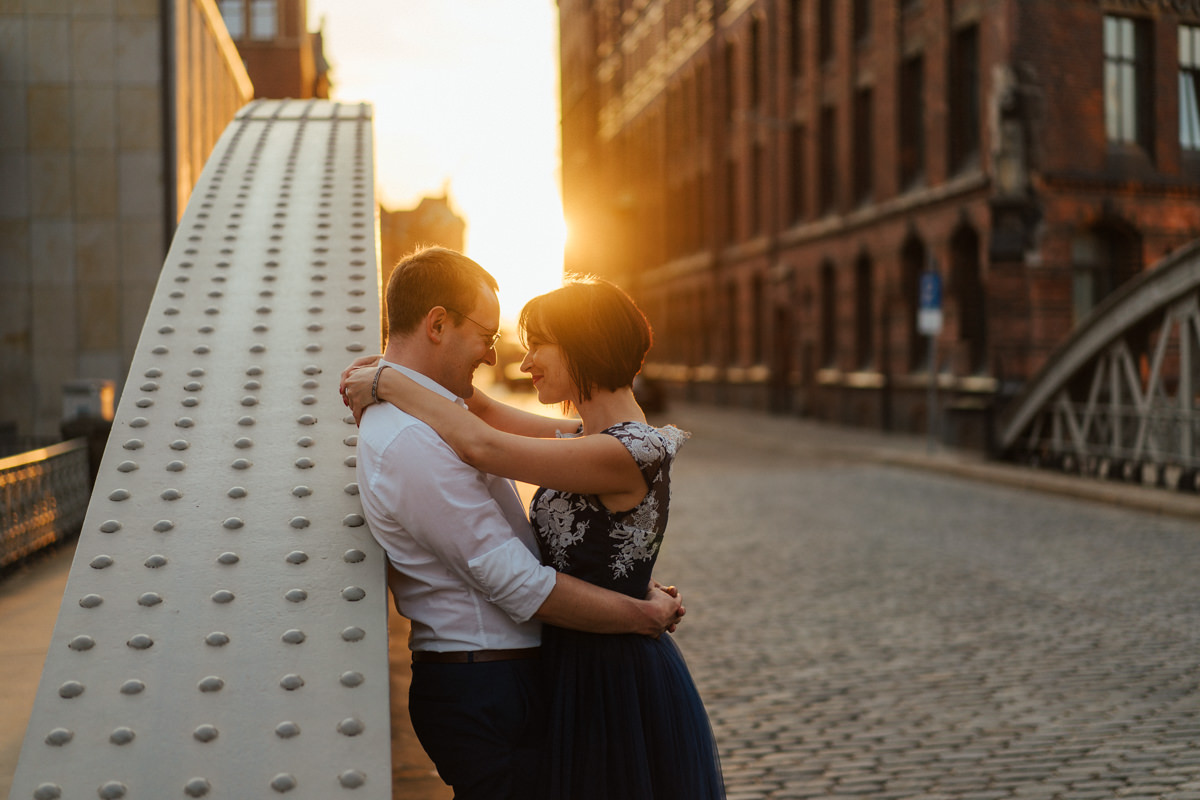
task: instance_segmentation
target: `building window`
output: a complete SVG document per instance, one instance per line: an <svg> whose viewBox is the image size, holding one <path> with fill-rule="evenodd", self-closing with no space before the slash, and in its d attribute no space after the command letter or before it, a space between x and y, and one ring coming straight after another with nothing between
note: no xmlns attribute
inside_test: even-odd
<svg viewBox="0 0 1200 800"><path fill-rule="evenodd" d="M835 107L827 106L821 110L820 119L819 147L820 175L820 206L822 213L831 213L836 210L836 180L837 176L836 127Z"/></svg>
<svg viewBox="0 0 1200 800"><path fill-rule="evenodd" d="M763 45L762 38L762 24L757 18L752 21L750 35L751 39L749 72L750 82L750 98L754 107L761 108L763 101L764 88L760 69Z"/></svg>
<svg viewBox="0 0 1200 800"><path fill-rule="evenodd" d="M1200 27L1179 25L1179 97L1180 143L1185 150L1200 150Z"/></svg>
<svg viewBox="0 0 1200 800"><path fill-rule="evenodd" d="M1073 322L1077 325L1105 298L1141 270L1141 246L1140 237L1122 224L1109 224L1082 232L1071 241Z"/></svg>
<svg viewBox="0 0 1200 800"><path fill-rule="evenodd" d="M241 40L245 35L245 21L244 0L219 0L219 10L232 39Z"/></svg>
<svg viewBox="0 0 1200 800"><path fill-rule="evenodd" d="M968 225L962 225L951 238L951 286L954 296L958 319L958 338L961 345L967 371L972 374L982 373L986 369L987 344L986 295L982 279L979 253L980 243L978 234Z"/></svg>
<svg viewBox="0 0 1200 800"><path fill-rule="evenodd" d="M806 154L808 133L806 126L797 123L791 127L790 145L791 179L790 185L791 217L792 222L800 222L806 215L806 204L805 200L807 189Z"/></svg>
<svg viewBox="0 0 1200 800"><path fill-rule="evenodd" d="M971 26L956 33L952 42L949 109L951 160L952 169L959 171L978 162L980 146L980 129L981 121L978 31L977 26Z"/></svg>
<svg viewBox="0 0 1200 800"><path fill-rule="evenodd" d="M762 234L765 228L765 219L763 197L763 192L774 185L774 176L766 174L764 147L756 142L752 151L752 174L750 203L752 218L751 223L754 234Z"/></svg>
<svg viewBox="0 0 1200 800"><path fill-rule="evenodd" d="M819 42L819 57L822 64L828 63L834 56L834 17L835 3L831 0L819 0L818 32Z"/></svg>
<svg viewBox="0 0 1200 800"><path fill-rule="evenodd" d="M857 202L864 203L870 200L873 190L873 160L872 156L874 136L873 123L873 92L869 87L858 91L855 98L854 143L854 176L855 198Z"/></svg>
<svg viewBox="0 0 1200 800"><path fill-rule="evenodd" d="M765 362L766 351L765 342L768 323L765 312L765 291L763 277L757 273L752 279L751 293L753 334L752 349L752 363L760 364Z"/></svg>
<svg viewBox="0 0 1200 800"><path fill-rule="evenodd" d="M863 253L855 264L855 356L856 366L861 369L870 368L873 358L874 328L873 297L873 266L869 257Z"/></svg>
<svg viewBox="0 0 1200 800"><path fill-rule="evenodd" d="M836 335L837 327L837 316L836 299L837 293L835 268L832 263L826 262L821 265L819 276L820 318L821 329L820 350L820 364L825 367L832 367L836 365L837 349Z"/></svg>
<svg viewBox="0 0 1200 800"><path fill-rule="evenodd" d="M732 282L726 286L725 296L726 338L726 364L732 366L739 363L738 344L739 317L738 296L738 289L736 284Z"/></svg>
<svg viewBox="0 0 1200 800"><path fill-rule="evenodd" d="M736 197L738 189L737 182L737 164L731 157L726 163L726 185L724 209L724 244L733 244L737 239L737 221L736 212L738 205Z"/></svg>
<svg viewBox="0 0 1200 800"><path fill-rule="evenodd" d="M923 57L917 56L907 60L902 67L900 79L900 118L899 122L900 150L900 177L902 187L909 187L919 181L924 171L924 90Z"/></svg>
<svg viewBox="0 0 1200 800"><path fill-rule="evenodd" d="M1105 16L1104 21L1105 103L1106 131L1109 142L1117 144L1135 144L1145 146L1149 144L1151 103L1148 88L1149 66L1149 46L1148 23L1123 17Z"/></svg>
<svg viewBox="0 0 1200 800"><path fill-rule="evenodd" d="M735 78L736 56L734 47L730 42L725 45L723 56L724 65L726 116L727 121L731 123L735 120L736 105L735 98Z"/></svg>
<svg viewBox="0 0 1200 800"><path fill-rule="evenodd" d="M866 42L870 37L871 31L871 10L872 0L855 0L854 5L854 15L853 24L855 41L858 43Z"/></svg>
<svg viewBox="0 0 1200 800"><path fill-rule="evenodd" d="M790 69L793 77L800 77L803 73L804 38L803 34L804 30L803 18L804 8L804 0L792 0L790 5L791 9L791 30Z"/></svg>
<svg viewBox="0 0 1200 800"><path fill-rule="evenodd" d="M255 40L270 40L276 38L278 30L277 5L276 0L251 0L250 37Z"/></svg>
<svg viewBox="0 0 1200 800"><path fill-rule="evenodd" d="M907 352L908 360L907 368L911 373L927 370L929 351L927 337L921 334L918 327L919 290L920 276L926 265L926 250L923 242L914 233L906 241L901 252L901 290L903 295L902 312L904 316L908 342Z"/></svg>

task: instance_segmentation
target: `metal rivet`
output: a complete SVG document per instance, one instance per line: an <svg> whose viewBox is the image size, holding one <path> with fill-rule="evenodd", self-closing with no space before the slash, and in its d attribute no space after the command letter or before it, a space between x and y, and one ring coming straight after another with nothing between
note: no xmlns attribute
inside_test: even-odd
<svg viewBox="0 0 1200 800"><path fill-rule="evenodd" d="M246 369L245 375L256 376L263 374L263 368L257 365L253 365Z"/></svg>
<svg viewBox="0 0 1200 800"><path fill-rule="evenodd" d="M321 345L313 343L306 346L305 351L311 353L320 352L322 349Z"/></svg>
<svg viewBox="0 0 1200 800"><path fill-rule="evenodd" d="M129 491L124 489L117 489L109 494L108 499L115 502L120 502L128 499L131 495Z"/></svg>
<svg viewBox="0 0 1200 800"><path fill-rule="evenodd" d="M194 397L188 397L181 401L181 405L191 408L197 406L199 402L198 398Z"/></svg>
<svg viewBox="0 0 1200 800"><path fill-rule="evenodd" d="M153 525L153 530L161 533L171 531L174 527L174 523L169 520L160 520Z"/></svg>
<svg viewBox="0 0 1200 800"><path fill-rule="evenodd" d="M365 632L362 628L355 626L346 627L341 633L343 640L350 642L354 642L362 640L365 636Z"/></svg>
<svg viewBox="0 0 1200 800"><path fill-rule="evenodd" d="M181 417L175 421L175 426L182 428L189 428L194 427L195 423L193 419L189 417Z"/></svg>
<svg viewBox="0 0 1200 800"><path fill-rule="evenodd" d="M300 734L300 728L295 722L289 721L285 721L278 724L275 729L275 734L281 738L290 738Z"/></svg>
<svg viewBox="0 0 1200 800"><path fill-rule="evenodd" d="M107 555L98 555L90 563L91 568L99 570L110 566L114 563L113 559Z"/></svg>
<svg viewBox="0 0 1200 800"><path fill-rule="evenodd" d="M98 794L101 800L118 800L126 795L127 788L124 784L117 781L111 781L104 784L99 788Z"/></svg>
<svg viewBox="0 0 1200 800"><path fill-rule="evenodd" d="M339 681L342 685L351 688L357 687L363 683L365 679L361 672L353 671L346 671L340 676Z"/></svg>
<svg viewBox="0 0 1200 800"><path fill-rule="evenodd" d="M125 695L130 696L139 694L145 690L145 684L141 680L135 679L131 679L124 682L120 688L120 692Z"/></svg>
<svg viewBox="0 0 1200 800"><path fill-rule="evenodd" d="M193 736L196 740L207 743L215 740L218 736L218 732L214 725L206 724L197 727L193 732Z"/></svg>
<svg viewBox="0 0 1200 800"><path fill-rule="evenodd" d="M218 562L224 565L232 565L238 563L240 559L236 553L232 552L223 552L217 559Z"/></svg>
<svg viewBox="0 0 1200 800"><path fill-rule="evenodd" d="M240 470L248 469L252 466L252 462L243 458L239 458L232 462L231 466L235 469Z"/></svg>
<svg viewBox="0 0 1200 800"><path fill-rule="evenodd" d="M224 687L225 683L219 676L207 676L198 683L198 688L201 692L208 693L220 691Z"/></svg>
<svg viewBox="0 0 1200 800"><path fill-rule="evenodd" d="M241 426L252 426L256 423L254 417L248 416L244 416L239 419L237 424Z"/></svg>
<svg viewBox="0 0 1200 800"><path fill-rule="evenodd" d="M300 469L310 469L315 465L315 461L311 458L305 457L295 461L295 466Z"/></svg>
<svg viewBox="0 0 1200 800"><path fill-rule="evenodd" d="M358 527L364 525L364 518L360 515L356 513L352 513L343 518L343 525L349 527Z"/></svg>
<svg viewBox="0 0 1200 800"><path fill-rule="evenodd" d="M144 417L136 417L130 421L130 427L135 428L139 428L146 427L150 422Z"/></svg>
<svg viewBox="0 0 1200 800"><path fill-rule="evenodd" d="M289 553L286 559L289 563L296 564L300 564L305 563L308 559L307 554L302 551L296 550Z"/></svg>
<svg viewBox="0 0 1200 800"><path fill-rule="evenodd" d="M302 415L297 420L299 424L306 425L312 425L316 424L317 420L314 416L310 415Z"/></svg>
<svg viewBox="0 0 1200 800"><path fill-rule="evenodd" d="M261 389L262 385L260 381L256 380L251 380L242 385L244 389L253 391Z"/></svg>
<svg viewBox="0 0 1200 800"><path fill-rule="evenodd" d="M170 488L161 493L160 497L167 501L173 501L181 498L184 495L178 489Z"/></svg>
<svg viewBox="0 0 1200 800"><path fill-rule="evenodd" d="M346 350L350 352L361 352L366 349L363 344L359 342L353 342L346 346Z"/></svg>
<svg viewBox="0 0 1200 800"><path fill-rule="evenodd" d="M300 498L301 497L306 497L312 494L312 490L307 486L301 485L295 487L292 491L293 496ZM297 462L297 466L301 466L299 462Z"/></svg>
<svg viewBox="0 0 1200 800"><path fill-rule="evenodd" d="M158 355L164 355L169 353L169 349L164 346L160 345L152 348L152 353Z"/></svg>
<svg viewBox="0 0 1200 800"><path fill-rule="evenodd" d="M180 439L171 442L169 446L172 450L180 451L188 449L190 445L188 441Z"/></svg>
<svg viewBox="0 0 1200 800"><path fill-rule="evenodd" d="M145 607L152 607L162 603L164 598L159 594L155 592L145 592L138 599L138 604Z"/></svg>
<svg viewBox="0 0 1200 800"><path fill-rule="evenodd" d="M306 395L301 398L302 404L311 405L315 404L318 402L317 398L313 395Z"/></svg>
<svg viewBox="0 0 1200 800"><path fill-rule="evenodd" d="M358 439L358 435L352 435L347 437L343 439L343 444L353 447L357 445Z"/></svg>
<svg viewBox="0 0 1200 800"><path fill-rule="evenodd" d="M203 368L197 367L189 370L187 374L191 377L200 377L206 374L206 370Z"/></svg>
<svg viewBox="0 0 1200 800"><path fill-rule="evenodd" d="M58 692L59 696L66 699L69 699L77 697L84 693L85 689L84 685L77 681L68 681L60 685Z"/></svg>
<svg viewBox="0 0 1200 800"><path fill-rule="evenodd" d="M314 440L312 437L304 436L297 440L297 445L303 447L309 447L314 444Z"/></svg>
<svg viewBox="0 0 1200 800"><path fill-rule="evenodd" d="M341 593L344 599L352 602L356 602L364 598L366 593L361 587L350 586L343 589Z"/></svg>
<svg viewBox="0 0 1200 800"><path fill-rule="evenodd" d="M190 797L202 797L207 795L211 789L211 785L206 779L197 777L191 779L185 784L184 791Z"/></svg>
<svg viewBox="0 0 1200 800"><path fill-rule="evenodd" d="M356 456L349 456L344 460L344 464L348 467L356 467Z"/></svg>
<svg viewBox="0 0 1200 800"><path fill-rule="evenodd" d="M153 392L158 390L159 386L158 382L152 381L148 381L143 383L139 390L146 392Z"/></svg>
<svg viewBox="0 0 1200 800"><path fill-rule="evenodd" d="M247 491L244 487L236 486L230 489L227 493L228 496L232 498L237 499L247 496Z"/></svg>
<svg viewBox="0 0 1200 800"><path fill-rule="evenodd" d="M258 404L258 399L253 396L244 396L241 401L241 405L249 407L250 406L254 406Z"/></svg>
<svg viewBox="0 0 1200 800"><path fill-rule="evenodd" d="M197 381L191 381L183 386L185 391L190 392L197 392L203 390L203 384Z"/></svg>
<svg viewBox="0 0 1200 800"><path fill-rule="evenodd" d="M241 437L234 441L234 446L240 449L245 449L249 448L253 446L253 440L248 437Z"/></svg>
<svg viewBox="0 0 1200 800"><path fill-rule="evenodd" d="M356 482L348 483L344 488L344 493L354 496L358 495L359 491L358 486Z"/></svg>
<svg viewBox="0 0 1200 800"><path fill-rule="evenodd" d="M193 353L199 355L203 355L208 354L212 350L206 345L201 345L193 348Z"/></svg>
<svg viewBox="0 0 1200 800"><path fill-rule="evenodd" d="M103 603L103 598L97 594L91 593L80 598L79 603L80 606L88 609L97 607Z"/></svg>
<svg viewBox="0 0 1200 800"><path fill-rule="evenodd" d="M173 460L166 465L165 470L172 472L181 472L186 468L185 462L178 460Z"/></svg>
<svg viewBox="0 0 1200 800"><path fill-rule="evenodd" d="M348 736L356 736L362 733L364 729L363 723L356 718L351 717L343 720L338 724L337 729L339 733Z"/></svg>
<svg viewBox="0 0 1200 800"><path fill-rule="evenodd" d="M299 629L290 629L283 634L282 639L285 643L294 644L302 643L306 639L306 635Z"/></svg>
<svg viewBox="0 0 1200 800"><path fill-rule="evenodd" d="M99 525L99 531L106 533L112 533L121 530L122 526L120 522L116 520L108 520Z"/></svg>
<svg viewBox="0 0 1200 800"><path fill-rule="evenodd" d="M135 734L133 730L127 727L119 727L114 730L110 736L110 742L117 745L124 745L134 740Z"/></svg>
<svg viewBox="0 0 1200 800"><path fill-rule="evenodd" d="M138 470L138 464L135 462L126 460L120 463L117 468L119 472L126 473Z"/></svg>
<svg viewBox="0 0 1200 800"><path fill-rule="evenodd" d="M301 385L302 388L309 389L315 389L319 387L319 382L311 378L304 381Z"/></svg>
<svg viewBox="0 0 1200 800"><path fill-rule="evenodd" d="M163 371L158 368L150 368L144 373L144 377L149 378L158 378L163 375Z"/></svg>
<svg viewBox="0 0 1200 800"><path fill-rule="evenodd" d="M242 528L244 525L244 521L238 517L229 517L223 521L223 527L227 529L233 530Z"/></svg>
<svg viewBox="0 0 1200 800"><path fill-rule="evenodd" d="M64 728L55 728L48 734L44 740L46 744L60 747L70 742L74 738L74 733L68 729Z"/></svg>
<svg viewBox="0 0 1200 800"><path fill-rule="evenodd" d="M155 569L167 565L167 558L156 553L145 560L144 565L149 568Z"/></svg>
<svg viewBox="0 0 1200 800"><path fill-rule="evenodd" d="M141 449L144 445L143 441L137 438L128 440L122 445L124 449L131 450L136 450Z"/></svg>
<svg viewBox="0 0 1200 800"><path fill-rule="evenodd" d="M210 646L216 647L220 647L229 643L230 637L223 632L212 632L205 637L205 643Z"/></svg>
<svg viewBox="0 0 1200 800"><path fill-rule="evenodd" d="M343 556L344 561L348 563L358 563L363 561L366 557L364 552L358 549L350 549L345 552Z"/></svg>
<svg viewBox="0 0 1200 800"><path fill-rule="evenodd" d="M138 634L133 637L127 642L127 646L133 649L142 650L148 649L153 646L154 642L150 636L143 634Z"/></svg>
<svg viewBox="0 0 1200 800"><path fill-rule="evenodd" d="M366 782L366 777L364 773L358 770L351 769L343 772L339 776L339 782L343 787L352 789L361 787Z"/></svg>
<svg viewBox="0 0 1200 800"><path fill-rule="evenodd" d="M320 374L322 371L319 366L310 364L311 365L306 365L303 369L304 374L309 375L313 375Z"/></svg>
<svg viewBox="0 0 1200 800"><path fill-rule="evenodd" d="M285 597L289 602L296 603L305 601L308 597L307 592L301 589L293 589L286 592Z"/></svg>
<svg viewBox="0 0 1200 800"><path fill-rule="evenodd" d="M280 681L279 685L286 690L293 691L304 686L305 682L300 675L292 673L283 676Z"/></svg>
<svg viewBox="0 0 1200 800"><path fill-rule="evenodd" d="M62 792L61 787L50 783L43 783L36 788L33 795L34 800L57 800L62 797Z"/></svg>
<svg viewBox="0 0 1200 800"><path fill-rule="evenodd" d="M95 641L91 636L85 635L78 635L72 639L68 645L70 649L81 652L89 650L95 645Z"/></svg>
<svg viewBox="0 0 1200 800"><path fill-rule="evenodd" d="M219 590L213 594L211 598L215 603L222 604L227 604L231 602L235 599L234 593L228 590Z"/></svg>

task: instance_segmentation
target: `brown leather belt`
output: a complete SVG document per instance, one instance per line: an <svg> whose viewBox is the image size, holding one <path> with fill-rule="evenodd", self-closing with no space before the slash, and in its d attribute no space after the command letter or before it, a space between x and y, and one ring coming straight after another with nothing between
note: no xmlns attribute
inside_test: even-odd
<svg viewBox="0 0 1200 800"><path fill-rule="evenodd" d="M540 647L530 647L532 648L490 650L437 652L433 651L413 651L412 656L413 663L467 664L539 658L540 653Z"/></svg>

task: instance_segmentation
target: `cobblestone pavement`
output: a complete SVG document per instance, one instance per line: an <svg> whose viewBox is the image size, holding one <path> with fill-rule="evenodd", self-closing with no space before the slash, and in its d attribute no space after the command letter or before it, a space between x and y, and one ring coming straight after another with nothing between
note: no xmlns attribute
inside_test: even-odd
<svg viewBox="0 0 1200 800"><path fill-rule="evenodd" d="M676 635L705 699L719 741L730 800L797 800L801 798L954 798L958 800L1135 798L1200 799L1200 530L1197 520L1164 516L835 455L814 448L811 456L767 443L750 446L720 419L683 413L678 422L695 433L677 461L670 530L656 576L681 585L690 612Z"/></svg>

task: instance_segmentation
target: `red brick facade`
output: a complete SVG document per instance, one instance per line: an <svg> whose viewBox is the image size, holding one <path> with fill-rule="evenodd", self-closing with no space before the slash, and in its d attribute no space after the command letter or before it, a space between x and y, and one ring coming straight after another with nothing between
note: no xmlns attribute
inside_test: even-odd
<svg viewBox="0 0 1200 800"><path fill-rule="evenodd" d="M952 438L960 422L996 405L1032 376L1080 318L1125 280L1200 234L1200 144L1181 144L1181 37L1200 24L1200 0L561 0L564 205L571 231L566 267L610 276L631 290L647 310L658 336L646 371L693 399L758 406L856 424L917 431L925 426L930 341L916 327L918 276L932 264L943 279L943 327L936 341L939 417Z"/></svg>

